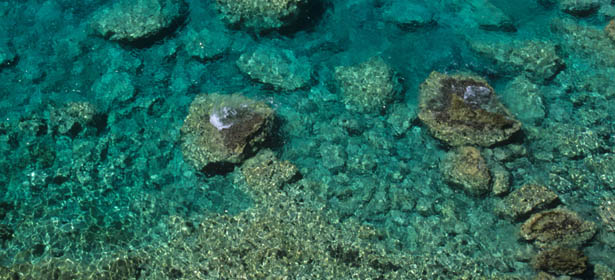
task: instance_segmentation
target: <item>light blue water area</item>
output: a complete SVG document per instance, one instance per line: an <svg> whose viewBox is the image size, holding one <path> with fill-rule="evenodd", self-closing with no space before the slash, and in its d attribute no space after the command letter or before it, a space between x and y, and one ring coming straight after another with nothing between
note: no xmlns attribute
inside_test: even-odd
<svg viewBox="0 0 615 280"><path fill-rule="evenodd" d="M589 270L571 277L582 279L607 279L599 268L613 266L615 211L605 206L614 197L615 151L614 98L615 30L604 29L615 16L615 6L609 1L458 0L426 1L378 0L289 1L310 3L290 25L282 16L282 25L268 28L251 24L249 11L236 23L220 8L226 1L135 1L143 5L167 2L180 7L166 16L153 9L112 8L127 1L28 0L0 2L0 266L9 270L20 264L34 264L61 257L88 265L100 257L124 250L135 250L166 244L176 236L170 221L180 219L191 225L205 223L212 214L235 216L263 203L251 194L241 170L242 161L222 164L211 170L199 170L186 158L183 126L192 102L200 94L240 94L274 108L275 121L265 143L254 144L297 166L307 198L319 200L342 221L355 221L384 233L381 242L389 250L415 256L446 253L453 262L467 259L484 264L483 274L528 277L545 268L534 268L532 258L544 249L518 235L524 219L512 220L494 210L513 192L528 183L542 185L559 196L560 206L595 224L597 234L576 248L588 256ZM419 116L419 95L432 71L448 74L461 73L481 77L493 87L500 101L523 126L515 135L493 145L468 144L479 149L490 171L489 191L477 196L448 180L443 164L456 147L436 136ZM380 57L393 76L379 85L378 74L368 74L360 87L384 89L393 82L394 93L386 97L357 97L345 90L339 79L341 68L358 66L374 57ZM125 28L126 14L140 23L146 18L160 20L162 27ZM508 190L493 192L496 170L506 171ZM262 47L266 53L242 68L242 58ZM256 148L243 157L249 158L257 152ZM146 29L151 34L134 35Z"/></svg>

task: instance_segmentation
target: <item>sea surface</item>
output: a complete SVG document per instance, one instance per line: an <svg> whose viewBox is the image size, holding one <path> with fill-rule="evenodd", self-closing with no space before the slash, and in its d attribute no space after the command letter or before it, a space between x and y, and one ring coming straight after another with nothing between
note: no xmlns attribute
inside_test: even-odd
<svg viewBox="0 0 615 280"><path fill-rule="evenodd" d="M615 279L615 2L608 0L149 0L1 0L0 11L0 279Z"/></svg>

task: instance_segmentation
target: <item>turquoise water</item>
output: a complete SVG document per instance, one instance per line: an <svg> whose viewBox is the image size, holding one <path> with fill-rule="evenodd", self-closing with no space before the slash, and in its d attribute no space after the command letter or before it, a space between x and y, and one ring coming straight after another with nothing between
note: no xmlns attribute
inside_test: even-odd
<svg viewBox="0 0 615 280"><path fill-rule="evenodd" d="M463 0L421 1L381 0L232 0L47 1L0 1L0 279L520 279L566 275L574 279L615 279L615 119L615 85L615 4L605 0L541 0L537 1ZM529 238L524 226L546 213L557 217L533 228L538 237ZM450 100L424 102L430 93L445 94L447 83L457 86ZM524 195L523 186L543 187ZM434 70L452 80L435 80Z"/></svg>

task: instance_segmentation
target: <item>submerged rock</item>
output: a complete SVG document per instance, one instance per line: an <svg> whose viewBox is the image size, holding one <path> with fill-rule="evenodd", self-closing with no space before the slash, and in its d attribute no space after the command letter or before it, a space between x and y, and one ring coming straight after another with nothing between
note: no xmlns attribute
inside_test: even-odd
<svg viewBox="0 0 615 280"><path fill-rule="evenodd" d="M545 211L532 215L529 219L525 221L521 227L520 234L524 239L529 241L533 240L536 246L543 248L566 247L576 248L582 245L593 237L597 230L595 224L592 222L582 220L577 213L564 209L554 209Z"/></svg>
<svg viewBox="0 0 615 280"><path fill-rule="evenodd" d="M384 7L383 14L384 20L397 24L402 29L412 31L425 27L435 25L437 24L434 13L432 11L433 7L426 6L426 3L417 4L410 1L391 1Z"/></svg>
<svg viewBox="0 0 615 280"><path fill-rule="evenodd" d="M274 113L270 107L262 102L255 101L238 94L229 95L213 94L203 94L196 97L190 106L188 114L181 129L182 137L182 149L184 158L198 170L213 174L226 172L228 167L241 162L249 155L257 151L259 147L267 138L273 125Z"/></svg>
<svg viewBox="0 0 615 280"><path fill-rule="evenodd" d="M504 198L496 208L496 212L499 215L508 217L514 220L529 216L533 212L540 211L554 204L558 201L558 197L556 193L541 185L529 184L525 184L521 188L514 191Z"/></svg>
<svg viewBox="0 0 615 280"><path fill-rule="evenodd" d="M308 59L304 57L297 58L291 50L268 47L260 47L251 53L242 54L237 63L238 68L253 79L279 90L295 90L307 86L311 79L312 69Z"/></svg>
<svg viewBox="0 0 615 280"><path fill-rule="evenodd" d="M521 123L515 119L499 101L493 89L486 81L479 77L467 75L447 75L436 72L432 72L425 82L420 86L419 105L419 117L425 124L434 136L452 146L471 145L489 146L506 140L521 128Z"/></svg>
<svg viewBox="0 0 615 280"><path fill-rule="evenodd" d="M309 0L278 0L274 1L268 0L215 0L217 6L223 17L229 24L243 28L249 31L260 32L281 28L294 23L302 12L304 8L308 5Z"/></svg>
<svg viewBox="0 0 615 280"><path fill-rule="evenodd" d="M355 66L340 66L335 68L335 78L338 83L343 95L347 108L362 112L378 112L383 111L386 107L401 90L401 86L394 70L380 57L373 57L367 61Z"/></svg>
<svg viewBox="0 0 615 280"><path fill-rule="evenodd" d="M95 13L91 21L91 25L94 31L105 38L116 41L135 42L152 38L159 36L164 31L169 29L183 20L187 11L187 4L182 0L123 0L101 9Z"/></svg>
<svg viewBox="0 0 615 280"><path fill-rule="evenodd" d="M186 52L192 57L202 61L214 59L221 56L229 49L232 42L228 34L221 31L212 30L205 28L197 32L195 29L189 29L182 38Z"/></svg>
<svg viewBox="0 0 615 280"><path fill-rule="evenodd" d="M448 153L441 166L441 170L446 180L454 184L457 184L462 186L464 190L473 195L480 195L490 191L490 185L491 177L485 160L481 155L479 150L470 146L462 146Z"/></svg>
<svg viewBox="0 0 615 280"><path fill-rule="evenodd" d="M539 41L522 41L524 42L502 43L475 43L471 44L472 49L479 54L494 62L501 71L510 75L516 75L520 72L530 79L535 82L544 82L553 79L559 72L565 68L564 61L557 55L556 46L551 43Z"/></svg>
<svg viewBox="0 0 615 280"><path fill-rule="evenodd" d="M611 20L607 26L605 28L605 32L610 39L614 41L615 41L615 20Z"/></svg>
<svg viewBox="0 0 615 280"><path fill-rule="evenodd" d="M87 102L70 102L63 107L51 109L50 116L50 124L61 134L66 134L70 132L79 132L88 124L93 121L96 110L94 106Z"/></svg>
<svg viewBox="0 0 615 280"><path fill-rule="evenodd" d="M592 15L594 13L601 7L602 1L598 0L560 0L560 9L565 12L572 15L579 17L583 17Z"/></svg>
<svg viewBox="0 0 615 280"><path fill-rule="evenodd" d="M519 76L509 83L503 91L502 94L502 101L519 120L526 124L538 124L542 122L546 114L546 110L543 101L542 96L537 85L536 85L526 78L522 76Z"/></svg>
<svg viewBox="0 0 615 280"><path fill-rule="evenodd" d="M552 274L561 275L575 275L582 274L587 268L587 263L588 259L581 250L558 247L556 248L547 249L538 253L538 255L533 259L532 263L535 269L545 271Z"/></svg>
<svg viewBox="0 0 615 280"><path fill-rule="evenodd" d="M287 183L298 177L299 173L297 167L288 161L280 161L271 150L266 149L261 151L255 156L247 160L241 167L241 171L244 176L246 181L253 191L257 192L258 194L265 195L269 192L274 191L279 191L282 186Z"/></svg>
<svg viewBox="0 0 615 280"><path fill-rule="evenodd" d="M12 49L6 42L1 42L0 40L0 68L7 66L9 66L14 63L17 59L17 55L16 54Z"/></svg>

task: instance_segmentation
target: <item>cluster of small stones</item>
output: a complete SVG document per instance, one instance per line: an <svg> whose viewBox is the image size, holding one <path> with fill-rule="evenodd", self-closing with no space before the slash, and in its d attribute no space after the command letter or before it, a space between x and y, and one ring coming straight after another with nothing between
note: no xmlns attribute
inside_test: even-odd
<svg viewBox="0 0 615 280"><path fill-rule="evenodd" d="M398 80L396 72L380 57L374 57L362 63L354 66L340 66L335 68L335 79L338 83L343 95L347 108L361 112L380 112L385 110L388 105L401 90L401 86Z"/></svg>

